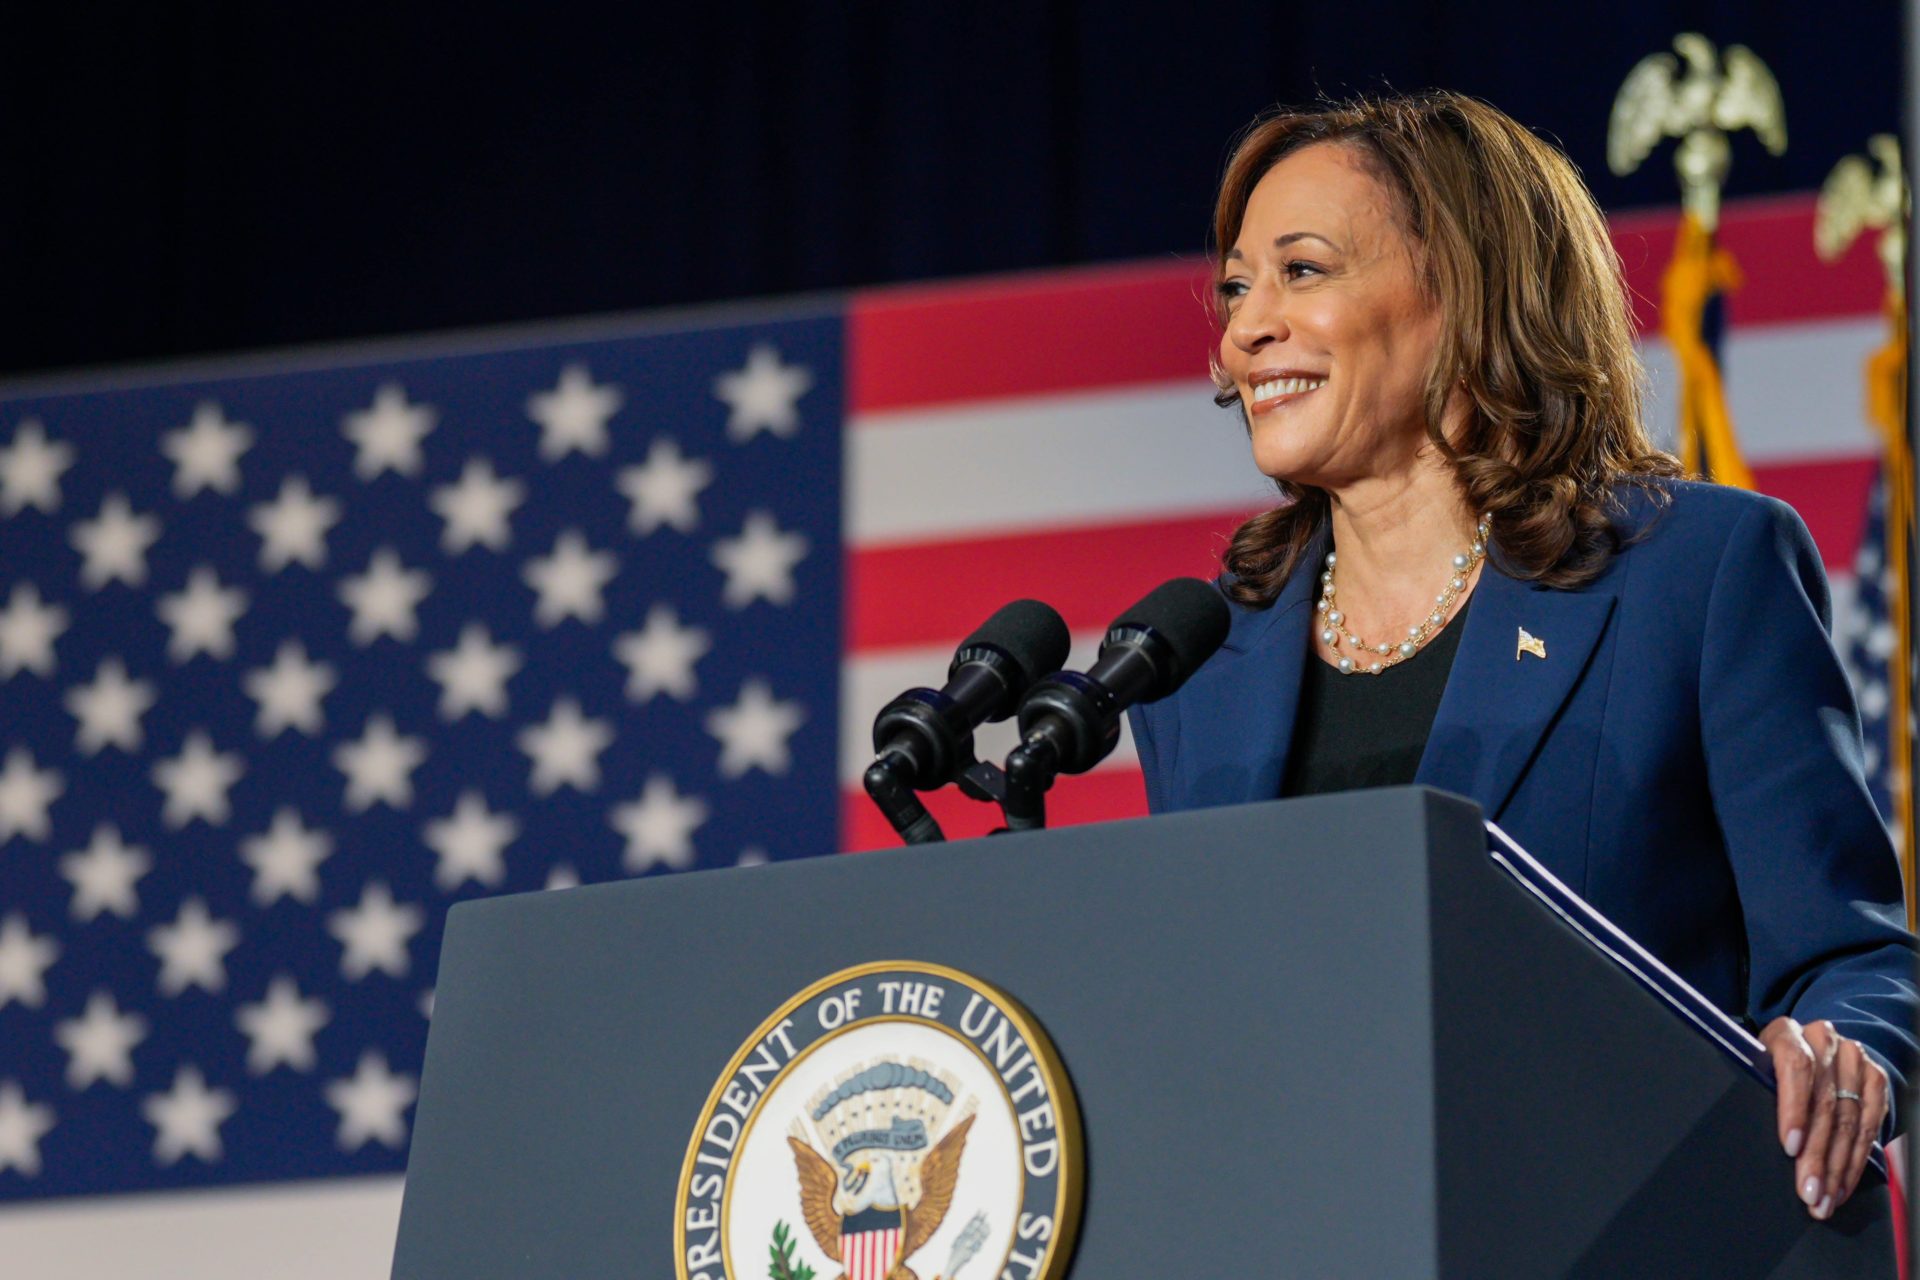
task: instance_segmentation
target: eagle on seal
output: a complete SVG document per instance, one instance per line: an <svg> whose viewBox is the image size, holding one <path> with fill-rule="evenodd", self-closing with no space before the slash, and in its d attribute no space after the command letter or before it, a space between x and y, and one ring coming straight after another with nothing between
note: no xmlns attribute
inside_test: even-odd
<svg viewBox="0 0 1920 1280"><path fill-rule="evenodd" d="M905 1262L935 1235L949 1211L966 1142L974 1116L970 1114L955 1124L918 1165L921 1193L914 1203L906 1204L897 1189L890 1155L873 1151L847 1168L844 1178L836 1175L834 1166L807 1142L791 1135L788 1140L796 1161L803 1215L816 1242L829 1259L846 1267L839 1280L920 1280Z"/></svg>

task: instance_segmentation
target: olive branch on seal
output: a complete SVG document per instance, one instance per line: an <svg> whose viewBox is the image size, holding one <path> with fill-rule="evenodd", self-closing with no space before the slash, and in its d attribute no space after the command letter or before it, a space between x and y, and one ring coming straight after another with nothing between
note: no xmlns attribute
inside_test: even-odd
<svg viewBox="0 0 1920 1280"><path fill-rule="evenodd" d="M771 1280L814 1280L816 1273L811 1267L795 1259L795 1241L785 1221L778 1221L774 1226L772 1243L769 1250L771 1262L769 1276Z"/></svg>

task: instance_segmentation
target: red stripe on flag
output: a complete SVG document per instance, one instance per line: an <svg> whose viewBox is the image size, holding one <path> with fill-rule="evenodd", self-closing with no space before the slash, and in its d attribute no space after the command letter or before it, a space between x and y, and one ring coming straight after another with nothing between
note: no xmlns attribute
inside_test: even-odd
<svg viewBox="0 0 1920 1280"><path fill-rule="evenodd" d="M1850 572L1864 529L1867 502L1877 464L1875 457L1867 456L1752 465L1757 487L1763 492L1789 503L1807 524L1830 574L1839 571Z"/></svg>
<svg viewBox="0 0 1920 1280"><path fill-rule="evenodd" d="M1728 299L1728 317L1733 325L1765 325L1871 315L1883 306L1886 279L1869 239L1862 236L1836 264L1820 261L1813 244L1815 198L1810 194L1734 201L1724 206L1716 239L1734 256L1744 282ZM1678 210L1662 209L1621 214L1609 219L1614 242L1622 258L1640 332L1657 331L1662 275L1671 259L1679 218Z"/></svg>
<svg viewBox="0 0 1920 1280"><path fill-rule="evenodd" d="M1208 307L1209 276L1202 264L1178 263L1117 266L952 284L856 292L848 313L848 404L853 415L923 405L1203 378L1215 339Z"/></svg>
<svg viewBox="0 0 1920 1280"><path fill-rule="evenodd" d="M1048 822L1055 827L1143 816L1147 813L1142 773L1137 768L1115 769L1060 779L1048 794ZM951 840L981 836L1002 823L997 806L971 801L951 787L921 797ZM842 833L847 851L898 848L902 842L865 794L857 789L843 792Z"/></svg>
<svg viewBox="0 0 1920 1280"><path fill-rule="evenodd" d="M979 626L1001 604L1020 597L1040 598L1055 606L1073 630L1102 629L1117 613L1163 580L1177 576L1215 577L1225 540L1248 512L1224 512L1124 525L1106 525L854 550L847 563L848 638L851 650L953 644Z"/></svg>

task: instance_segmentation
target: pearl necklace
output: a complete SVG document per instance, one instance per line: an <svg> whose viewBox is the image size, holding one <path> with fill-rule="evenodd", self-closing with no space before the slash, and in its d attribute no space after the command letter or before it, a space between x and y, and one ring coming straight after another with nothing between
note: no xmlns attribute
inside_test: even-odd
<svg viewBox="0 0 1920 1280"><path fill-rule="evenodd" d="M1336 665L1341 674L1379 674L1385 669L1408 659L1443 628L1453 606L1475 568L1485 556L1490 527L1488 517L1483 515L1476 526L1475 538L1467 550L1452 556L1453 573L1444 591L1435 596L1435 610L1424 620L1408 628L1406 639L1396 645L1385 642L1372 646L1346 629L1344 614L1334 606L1336 553L1328 552L1321 578L1321 595L1316 608L1322 619L1321 642L1337 652L1342 641L1359 657L1341 654Z"/></svg>

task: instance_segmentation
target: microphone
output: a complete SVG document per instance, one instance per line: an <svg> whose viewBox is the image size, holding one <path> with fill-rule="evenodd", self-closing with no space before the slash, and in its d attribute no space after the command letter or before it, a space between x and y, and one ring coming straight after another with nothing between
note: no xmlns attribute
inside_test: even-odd
<svg viewBox="0 0 1920 1280"><path fill-rule="evenodd" d="M1044 793L1058 774L1087 772L1112 752L1118 740L1121 714L1131 705L1154 701L1173 693L1224 642L1230 626L1230 611L1214 586L1197 578L1179 578L1163 583L1113 620L1095 662L1084 674L1062 671L1036 684L1021 702L1018 714L1021 743L1007 759L1009 829L1024 829L1044 824Z"/></svg>
<svg viewBox="0 0 1920 1280"><path fill-rule="evenodd" d="M872 728L876 758L862 779L867 790L899 832L912 843L943 838L933 820L907 790L931 791L949 783L975 763L971 734L980 724L1012 716L1035 678L1058 670L1069 656L1071 640L1065 623L1052 607L1035 600L1017 600L1001 608L961 643L949 668L948 682L942 689L916 688L901 694L879 713Z"/></svg>

